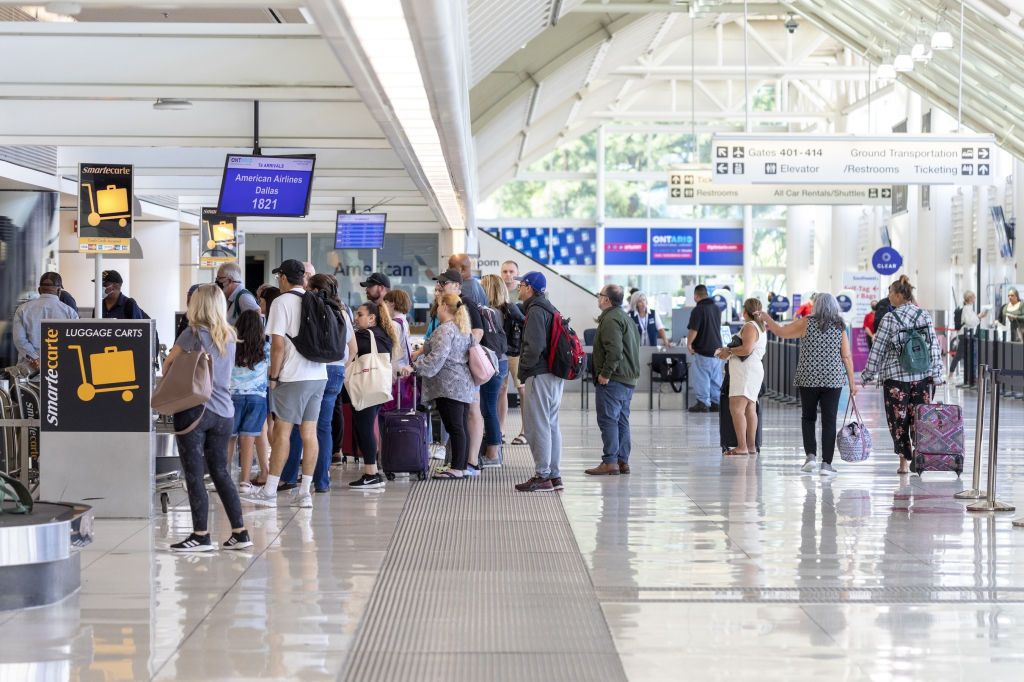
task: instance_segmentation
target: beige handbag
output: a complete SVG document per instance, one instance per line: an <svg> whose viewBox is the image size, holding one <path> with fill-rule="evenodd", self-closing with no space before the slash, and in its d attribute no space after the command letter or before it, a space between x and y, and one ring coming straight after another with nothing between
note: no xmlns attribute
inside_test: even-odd
<svg viewBox="0 0 1024 682"><path fill-rule="evenodd" d="M370 353L349 361L344 381L353 409L360 411L392 400L392 371L390 354L377 352L375 336L370 330Z"/></svg>
<svg viewBox="0 0 1024 682"><path fill-rule="evenodd" d="M205 404L211 397L213 385L213 358L202 347L198 328L191 327L195 340L194 349L183 352L175 358L170 367L156 386L151 399L151 407L159 413L165 415L172 415L200 405L204 405L203 411L195 421L186 429L175 432L175 435L184 435L195 429L205 413Z"/></svg>

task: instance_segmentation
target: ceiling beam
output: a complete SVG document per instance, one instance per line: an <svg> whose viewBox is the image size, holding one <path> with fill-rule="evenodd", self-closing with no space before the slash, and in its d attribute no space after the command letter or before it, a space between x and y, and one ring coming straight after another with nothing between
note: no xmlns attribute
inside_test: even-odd
<svg viewBox="0 0 1024 682"><path fill-rule="evenodd" d="M268 5L268 1L252 0L174 0L170 2L163 0L75 0L75 4L87 9L105 9L126 8L162 10L172 7L176 9L195 8L209 9L220 8L240 9L247 8L265 9ZM272 4L275 9L297 9L305 7L306 3L302 0L273 0ZM0 6L22 6L26 4L25 0L0 0Z"/></svg>
<svg viewBox="0 0 1024 682"><path fill-rule="evenodd" d="M752 65L748 67L741 65L715 66L698 66L693 70L687 65L670 65L666 66L626 66L616 69L609 74L610 77L620 77L688 81L693 72L699 80L733 80L742 79L745 73L761 78L779 78L788 77L806 80L847 80L868 79L868 66L831 66L827 67L794 65Z"/></svg>

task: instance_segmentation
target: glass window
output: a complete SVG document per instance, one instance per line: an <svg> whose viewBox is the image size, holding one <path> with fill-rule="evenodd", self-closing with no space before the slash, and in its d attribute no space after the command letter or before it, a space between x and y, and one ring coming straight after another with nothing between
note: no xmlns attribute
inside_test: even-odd
<svg viewBox="0 0 1024 682"><path fill-rule="evenodd" d="M530 165L527 170L533 172L553 171L560 172L596 172L596 159L597 135L596 131L587 134L558 147L557 149L538 161Z"/></svg>
<svg viewBox="0 0 1024 682"><path fill-rule="evenodd" d="M786 231L785 226L764 226L754 225L753 232L753 267L786 267Z"/></svg>
<svg viewBox="0 0 1024 682"><path fill-rule="evenodd" d="M649 217L648 203L652 200L649 183L640 181L607 180L605 184L605 218L616 218ZM664 195L660 202L664 204Z"/></svg>
<svg viewBox="0 0 1024 682"><path fill-rule="evenodd" d="M551 180L547 181L513 181L505 184L492 196L493 212L496 216L507 218L594 218L596 209L596 181L577 181Z"/></svg>

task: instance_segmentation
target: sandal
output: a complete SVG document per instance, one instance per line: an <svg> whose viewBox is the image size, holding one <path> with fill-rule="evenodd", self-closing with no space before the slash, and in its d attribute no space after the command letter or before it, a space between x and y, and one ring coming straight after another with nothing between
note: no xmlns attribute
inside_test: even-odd
<svg viewBox="0 0 1024 682"><path fill-rule="evenodd" d="M247 494L251 494L254 490L254 484L250 482L243 482L238 484L238 493L241 495Z"/></svg>
<svg viewBox="0 0 1024 682"><path fill-rule="evenodd" d="M435 473L432 478L437 480L456 479L462 479L466 477L465 475L460 476L455 474L450 470L446 470Z"/></svg>
<svg viewBox="0 0 1024 682"><path fill-rule="evenodd" d="M266 485L266 479L260 481L255 477L249 480L249 484L256 487L261 487Z"/></svg>
<svg viewBox="0 0 1024 682"><path fill-rule="evenodd" d="M528 445L528 442L526 438L524 433L521 433L513 439L511 443L514 445Z"/></svg>
<svg viewBox="0 0 1024 682"><path fill-rule="evenodd" d="M745 456L752 453L744 452L740 452L735 448L729 450L724 452L723 455L728 456Z"/></svg>

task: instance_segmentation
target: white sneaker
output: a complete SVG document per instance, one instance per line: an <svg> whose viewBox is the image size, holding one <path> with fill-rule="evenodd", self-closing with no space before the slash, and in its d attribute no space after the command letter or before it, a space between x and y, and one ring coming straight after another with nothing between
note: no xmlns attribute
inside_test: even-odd
<svg viewBox="0 0 1024 682"><path fill-rule="evenodd" d="M267 494L264 486L260 486L250 493L239 495L242 501L262 506L277 506L277 500L278 498L276 494L272 495Z"/></svg>
<svg viewBox="0 0 1024 682"><path fill-rule="evenodd" d="M290 496L289 507L308 508L313 508L312 494L308 493L304 494L299 494L297 490Z"/></svg>
<svg viewBox="0 0 1024 682"><path fill-rule="evenodd" d="M444 444L435 442L430 445L430 458L433 459L444 460L446 457L446 448Z"/></svg>
<svg viewBox="0 0 1024 682"><path fill-rule="evenodd" d="M820 470L820 475L824 477L832 477L836 476L838 472L834 469L830 463L822 462Z"/></svg>
<svg viewBox="0 0 1024 682"><path fill-rule="evenodd" d="M801 468L801 472L808 473L812 473L816 471L817 465L817 461L815 457L807 457L807 458L804 464Z"/></svg>

